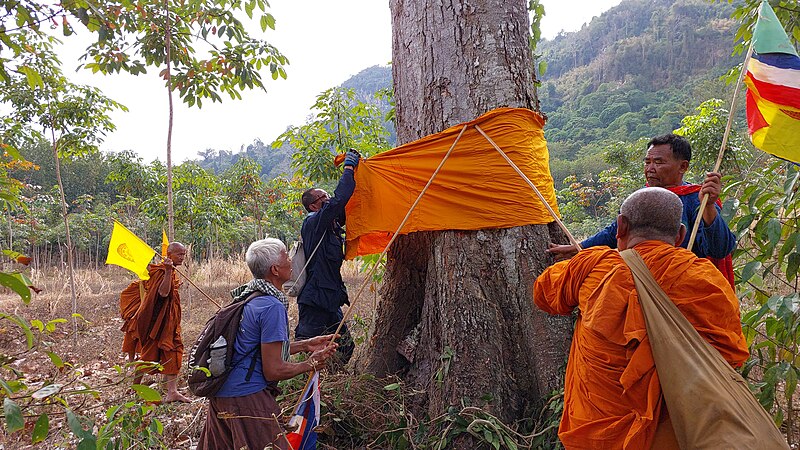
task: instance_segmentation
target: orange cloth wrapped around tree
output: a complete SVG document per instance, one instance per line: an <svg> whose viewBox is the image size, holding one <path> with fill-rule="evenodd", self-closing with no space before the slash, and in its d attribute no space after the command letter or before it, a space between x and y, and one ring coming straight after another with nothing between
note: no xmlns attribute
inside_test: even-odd
<svg viewBox="0 0 800 450"><path fill-rule="evenodd" d="M163 375L177 375L180 369L184 347L181 337L181 308L179 290L180 285L175 270L171 274L172 278L170 293L165 297L161 297L158 292L158 287L166 275L166 271L163 264L152 264L147 267L151 278L147 282L147 293L138 310L135 317L135 325L138 338L141 345L141 354L140 359L144 361L158 361L163 367Z"/></svg>
<svg viewBox="0 0 800 450"><path fill-rule="evenodd" d="M446 130L363 160L355 170L356 190L347 205L347 241L346 258L382 252L395 231L465 125L466 130L401 231L402 235L417 231L448 230L473 230L549 223L554 220L533 191L475 127L476 124L493 140L537 187L554 211L558 211L549 164L549 157L543 133L544 118L537 113L527 109L501 108L489 112L470 122L454 126Z"/></svg>
<svg viewBox="0 0 800 450"><path fill-rule="evenodd" d="M145 285L146 281L140 280L136 280L123 290L120 295L120 314L123 321L123 324L120 330L123 331L124 335L122 346L122 352L127 353L136 352L140 351L140 345L136 330L134 317L140 306L142 300L145 296Z"/></svg>
<svg viewBox="0 0 800 450"><path fill-rule="evenodd" d="M569 315L578 307L580 314L575 329L566 373L563 416L559 427L559 437L566 448L595 449L651 449L658 424L666 410L645 324L631 272L616 250L605 247L593 247L580 252L570 260L557 263L546 270L536 281L534 288L534 302L541 309L552 314ZM645 241L634 246L660 285L696 330L734 367L741 365L748 357L747 343L742 333L738 300L729 284L711 262L696 257L692 252L657 241Z"/></svg>

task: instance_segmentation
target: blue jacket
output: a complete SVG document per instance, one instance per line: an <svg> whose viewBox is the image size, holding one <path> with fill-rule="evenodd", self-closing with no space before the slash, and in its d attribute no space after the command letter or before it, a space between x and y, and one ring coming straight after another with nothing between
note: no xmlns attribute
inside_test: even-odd
<svg viewBox="0 0 800 450"><path fill-rule="evenodd" d="M355 190L354 170L346 169L342 175L332 197L320 210L308 214L302 223L301 232L305 254L312 259L307 268L307 281L298 297L298 303L323 309L330 312L338 311L342 304L349 304L347 293L341 274L341 268L344 258L344 243L345 207ZM321 239L323 239L315 254L311 256Z"/></svg>
<svg viewBox="0 0 800 450"><path fill-rule="evenodd" d="M692 251L699 257L704 258L708 257L721 259L732 253L736 246L736 238L727 225L721 215L719 206L715 205L718 214L712 224L706 226L705 222L701 221ZM687 248L691 230L697 217L697 213L701 202L696 192L679 196L683 204L682 223L687 227L687 232L681 247ZM613 248L617 248L617 222L615 221L596 234L584 240L580 245L584 248L603 245Z"/></svg>

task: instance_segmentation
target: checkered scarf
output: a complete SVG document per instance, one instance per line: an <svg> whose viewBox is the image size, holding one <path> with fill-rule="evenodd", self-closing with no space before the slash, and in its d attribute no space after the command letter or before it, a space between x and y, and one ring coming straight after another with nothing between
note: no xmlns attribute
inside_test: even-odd
<svg viewBox="0 0 800 450"><path fill-rule="evenodd" d="M240 301L245 299L254 292L259 291L266 295L276 297L288 311L289 304L287 296L279 290L270 282L263 279L252 279L251 281L235 289L230 292L234 302Z"/></svg>

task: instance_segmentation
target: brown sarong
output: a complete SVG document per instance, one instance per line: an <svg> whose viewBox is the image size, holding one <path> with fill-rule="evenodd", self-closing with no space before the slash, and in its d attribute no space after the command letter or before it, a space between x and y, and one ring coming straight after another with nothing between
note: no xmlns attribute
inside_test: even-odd
<svg viewBox="0 0 800 450"><path fill-rule="evenodd" d="M213 397L209 399L209 404L206 423L200 436L197 450L222 450L239 449L258 450L269 448L285 450L290 448L279 420L280 409L273 395L268 388L256 393L240 397Z"/></svg>

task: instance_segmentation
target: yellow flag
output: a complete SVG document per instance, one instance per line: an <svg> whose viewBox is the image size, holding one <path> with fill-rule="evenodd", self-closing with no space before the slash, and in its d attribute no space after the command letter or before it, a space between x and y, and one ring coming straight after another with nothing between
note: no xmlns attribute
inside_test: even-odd
<svg viewBox="0 0 800 450"><path fill-rule="evenodd" d="M165 231L162 227L162 235L161 252L161 256L166 259L167 253L167 249L169 245L169 241Z"/></svg>
<svg viewBox="0 0 800 450"><path fill-rule="evenodd" d="M145 280L149 279L147 267L156 252L137 236L117 221L115 221L109 245L108 253L106 264L114 264L132 271L141 279Z"/></svg>

